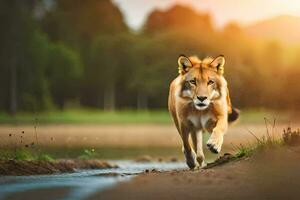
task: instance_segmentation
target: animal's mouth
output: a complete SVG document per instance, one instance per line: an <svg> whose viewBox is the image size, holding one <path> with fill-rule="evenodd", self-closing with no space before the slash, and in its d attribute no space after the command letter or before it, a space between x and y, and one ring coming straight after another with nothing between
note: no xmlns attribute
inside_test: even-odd
<svg viewBox="0 0 300 200"><path fill-rule="evenodd" d="M194 101L194 107L198 110L203 110L207 109L209 105L209 101L206 100L205 102L197 101L198 100Z"/></svg>
<svg viewBox="0 0 300 200"><path fill-rule="evenodd" d="M208 105L204 103L197 103L196 105L195 103L195 108L198 110L203 110L207 109Z"/></svg>
<svg viewBox="0 0 300 200"><path fill-rule="evenodd" d="M201 107L206 107L207 105L203 103L199 103L197 104L196 105L196 106Z"/></svg>

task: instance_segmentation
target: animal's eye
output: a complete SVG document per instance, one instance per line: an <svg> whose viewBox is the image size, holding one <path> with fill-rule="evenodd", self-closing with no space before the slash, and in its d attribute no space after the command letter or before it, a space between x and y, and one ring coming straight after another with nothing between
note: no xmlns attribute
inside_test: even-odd
<svg viewBox="0 0 300 200"><path fill-rule="evenodd" d="M195 85L196 85L196 81L194 80L190 80L189 83Z"/></svg>
<svg viewBox="0 0 300 200"><path fill-rule="evenodd" d="M209 80L207 84L210 85L214 84L214 81L213 80Z"/></svg>

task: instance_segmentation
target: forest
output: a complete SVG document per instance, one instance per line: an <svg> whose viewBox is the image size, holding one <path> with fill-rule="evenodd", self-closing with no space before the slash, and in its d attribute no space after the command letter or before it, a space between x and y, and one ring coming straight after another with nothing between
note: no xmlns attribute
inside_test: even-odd
<svg viewBox="0 0 300 200"><path fill-rule="evenodd" d="M300 44L283 44L277 41L254 38L247 35L243 27L235 23L230 23L221 29L214 26L214 22L209 13L201 13L188 6L177 5L163 11L154 9L149 15L142 28L137 31L131 30L124 21L124 16L118 7L110 0L86 0L83 5L81 0L55 0L51 1L35 0L6 0L0 2L0 21L1 26L0 37L1 44L0 51L0 112L6 112L12 114L23 111L32 112L71 108L91 108L109 110L132 109L166 109L169 84L177 75L177 59L180 54L197 55L201 58L209 56L225 55L226 62L225 69L225 76L228 81L233 104L240 108L295 109L300 108L300 67Z"/></svg>

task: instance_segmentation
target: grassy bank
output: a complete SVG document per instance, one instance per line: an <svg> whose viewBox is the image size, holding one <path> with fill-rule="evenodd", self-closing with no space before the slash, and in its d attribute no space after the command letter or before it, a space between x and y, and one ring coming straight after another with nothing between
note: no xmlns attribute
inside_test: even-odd
<svg viewBox="0 0 300 200"><path fill-rule="evenodd" d="M273 133L271 132L267 129L266 131L266 135L260 138L259 138L253 133L251 133L256 140L257 141L251 144L236 146L236 153L234 157L235 158L249 157L253 154L261 150L268 148L280 147L285 146L299 146L300 144L300 131L299 129L295 130L292 130L289 126L287 129L283 130L283 134L282 137L274 137Z"/></svg>
<svg viewBox="0 0 300 200"><path fill-rule="evenodd" d="M146 156L155 158L168 159L173 158L182 159L183 157L181 150L181 148L177 147L108 147L86 148L76 148L68 147L64 148L60 147L42 147L37 149L29 147L27 148L22 148L12 149L12 148L0 150L0 160L47 160L66 159L64 158L73 159L99 159L103 160L136 159L141 158Z"/></svg>
<svg viewBox="0 0 300 200"><path fill-rule="evenodd" d="M63 111L57 111L34 113L19 113L14 116L12 116L6 113L0 113L0 124L33 124L37 123L48 124L77 124L81 123L100 124L131 124L152 123L167 124L172 122L171 118L167 110L145 111L136 111L128 110L111 112L99 110L77 109L70 109ZM286 111L273 111L257 109L253 109L249 110L243 110L241 113L241 117L240 121L248 123L260 123L263 121L264 117L272 119L275 118L280 121L288 122L291 117L291 113Z"/></svg>

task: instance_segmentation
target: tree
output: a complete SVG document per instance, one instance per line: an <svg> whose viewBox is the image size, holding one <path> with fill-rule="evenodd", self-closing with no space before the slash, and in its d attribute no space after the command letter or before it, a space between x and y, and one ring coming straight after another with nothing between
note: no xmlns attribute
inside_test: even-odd
<svg viewBox="0 0 300 200"><path fill-rule="evenodd" d="M33 18L33 11L36 1L30 0L26 0L21 2L14 0L10 1L0 1L1 11L0 15L2 28L3 29L0 34L1 45L0 54L2 64L1 71L1 80L4 80L1 93L3 106L12 114L16 113L18 108L31 110L41 108L45 106L47 97L46 84L43 74L46 58L47 39L39 32Z"/></svg>
<svg viewBox="0 0 300 200"><path fill-rule="evenodd" d="M71 98L75 98L79 96L80 87L83 70L82 65L79 54L62 44L53 44L50 49L49 55L49 59L47 69L47 77L49 81L49 85L52 98L54 102L58 105L60 109L63 109L66 101Z"/></svg>
<svg viewBox="0 0 300 200"><path fill-rule="evenodd" d="M143 28L143 33L160 33L172 30L187 32L192 31L194 35L195 33L199 34L204 33L212 33L213 29L210 17L208 14L203 14L196 12L193 8L185 6L180 5L176 5L165 11L155 10L149 15Z"/></svg>
<svg viewBox="0 0 300 200"><path fill-rule="evenodd" d="M54 5L45 16L41 22L43 29L49 36L52 41L63 43L79 53L84 69L81 96L81 103L86 106L93 106L102 107L103 103L106 109L114 109L115 105L115 81L105 82L108 74L112 74L117 64L113 64L117 53L107 51L117 51L114 47L117 35L128 32L128 29L123 19L122 13L120 11L110 0L87 0L83 2L80 0L56 0ZM111 75L110 79L118 79ZM106 39L101 39L101 37Z"/></svg>
<svg viewBox="0 0 300 200"><path fill-rule="evenodd" d="M32 32L28 32L28 37L24 46L24 50L23 57L20 57L20 61L18 71L18 83L19 83L17 88L19 92L19 97L18 102L20 106L20 109L25 110L33 111L44 110L51 106L51 101L48 86L48 82L46 76L46 71L48 59L49 52L48 48L50 44L46 36L37 31Z"/></svg>
<svg viewBox="0 0 300 200"><path fill-rule="evenodd" d="M92 105L97 105L102 108L102 105L98 103L102 102L104 109L109 110L114 110L118 102L116 100L116 95L120 95L126 88L128 77L131 77L131 70L134 65L133 60L133 56L136 56L132 50L134 45L134 39L132 35L128 33L122 33L124 34L106 35L102 34L98 36L92 47L88 65L86 69L86 89L85 87L86 96ZM127 97L122 96L122 100Z"/></svg>
<svg viewBox="0 0 300 200"><path fill-rule="evenodd" d="M88 49L96 37L100 34L109 34L127 31L127 27L123 19L122 13L120 11L110 0L86 0L83 2L80 0L55 0L53 8L46 14L41 23L43 28L53 42L64 42L72 47L78 48L82 50L81 54L86 55L84 51Z"/></svg>

